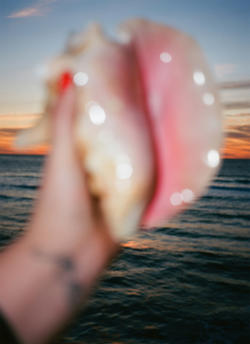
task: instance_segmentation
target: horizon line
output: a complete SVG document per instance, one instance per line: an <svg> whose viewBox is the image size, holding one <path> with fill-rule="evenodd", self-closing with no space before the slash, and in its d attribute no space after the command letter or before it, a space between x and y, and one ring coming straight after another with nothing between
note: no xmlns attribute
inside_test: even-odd
<svg viewBox="0 0 250 344"><path fill-rule="evenodd" d="M0 153L0 156L10 156L8 155L17 156L40 156L45 157L49 154L42 154L44 153L38 154L40 153L36 154L22 153L15 153L8 152L4 153ZM232 158L234 157L229 158L225 157L221 157L221 160L250 160L250 156L249 158Z"/></svg>

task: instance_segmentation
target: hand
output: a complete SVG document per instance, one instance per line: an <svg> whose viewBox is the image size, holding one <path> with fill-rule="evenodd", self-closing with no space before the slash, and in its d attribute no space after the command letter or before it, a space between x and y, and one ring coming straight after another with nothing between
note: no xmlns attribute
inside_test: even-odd
<svg viewBox="0 0 250 344"><path fill-rule="evenodd" d="M88 191L84 169L77 150L74 137L75 103L75 90L72 84L62 94L55 109L52 125L52 151L46 162L44 172L44 176L40 193L30 225L31 230L41 243L43 239L46 247L53 245L54 250L56 245L60 250L64 249L70 251L71 249L75 250L76 246L81 247L83 241L96 232L96 235L101 236L108 246L116 246L109 234L109 231L100 213L97 214L96 210L93 206L91 197Z"/></svg>
<svg viewBox="0 0 250 344"><path fill-rule="evenodd" d="M101 214L97 216L87 187L86 178L76 147L73 134L75 110L75 91L72 84L62 94L55 108L52 123L52 150L45 164L43 179L34 210L25 235L3 253L0 259L0 274L2 280L0 294L0 306L24 343L45 343L62 328L86 299L92 287L105 267L113 256L118 252L119 245L113 241Z"/></svg>

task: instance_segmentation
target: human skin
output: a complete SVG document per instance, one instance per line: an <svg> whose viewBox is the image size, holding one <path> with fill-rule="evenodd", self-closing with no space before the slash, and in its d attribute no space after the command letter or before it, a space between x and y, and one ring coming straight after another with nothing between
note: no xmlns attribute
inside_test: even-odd
<svg viewBox="0 0 250 344"><path fill-rule="evenodd" d="M0 299L0 308L16 332L21 341L28 344L33 344L47 343L65 326L77 311L84 305L92 288L107 265L119 250L119 244L112 239L101 215L93 204L87 188L86 177L79 161L78 153L73 140L72 129L74 120L75 90L70 83L60 96L54 111L53 126L53 139L51 152L46 161L43 178L34 210L23 236L2 252L0 258L0 274L1 278Z"/></svg>

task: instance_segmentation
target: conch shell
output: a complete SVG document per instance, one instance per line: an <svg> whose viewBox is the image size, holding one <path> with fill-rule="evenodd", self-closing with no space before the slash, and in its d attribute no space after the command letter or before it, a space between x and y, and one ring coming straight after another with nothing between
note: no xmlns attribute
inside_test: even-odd
<svg viewBox="0 0 250 344"><path fill-rule="evenodd" d="M222 142L221 125L221 114L212 80L199 48L191 38L171 28L145 20L134 19L126 22L121 26L119 42L107 38L98 25L93 25L85 32L73 36L69 39L64 53L52 60L49 66L47 85L48 95L46 107L43 117L34 127L19 133L16 142L17 146L26 146L50 141L51 111L58 96L58 81L63 72L70 72L77 87L77 117L75 125L76 143L81 153L83 165L89 177L88 182L91 193L98 198L101 209L115 240L125 240L142 224L146 227L155 226L165 221L182 209L200 195L217 169L220 160L218 150Z"/></svg>

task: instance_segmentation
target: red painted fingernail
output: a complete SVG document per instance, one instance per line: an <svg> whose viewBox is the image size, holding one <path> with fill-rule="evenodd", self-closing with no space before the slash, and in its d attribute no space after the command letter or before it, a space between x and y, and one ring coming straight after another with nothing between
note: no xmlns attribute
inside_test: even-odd
<svg viewBox="0 0 250 344"><path fill-rule="evenodd" d="M63 72L58 82L58 88L60 93L63 93L72 83L72 76L70 72Z"/></svg>

